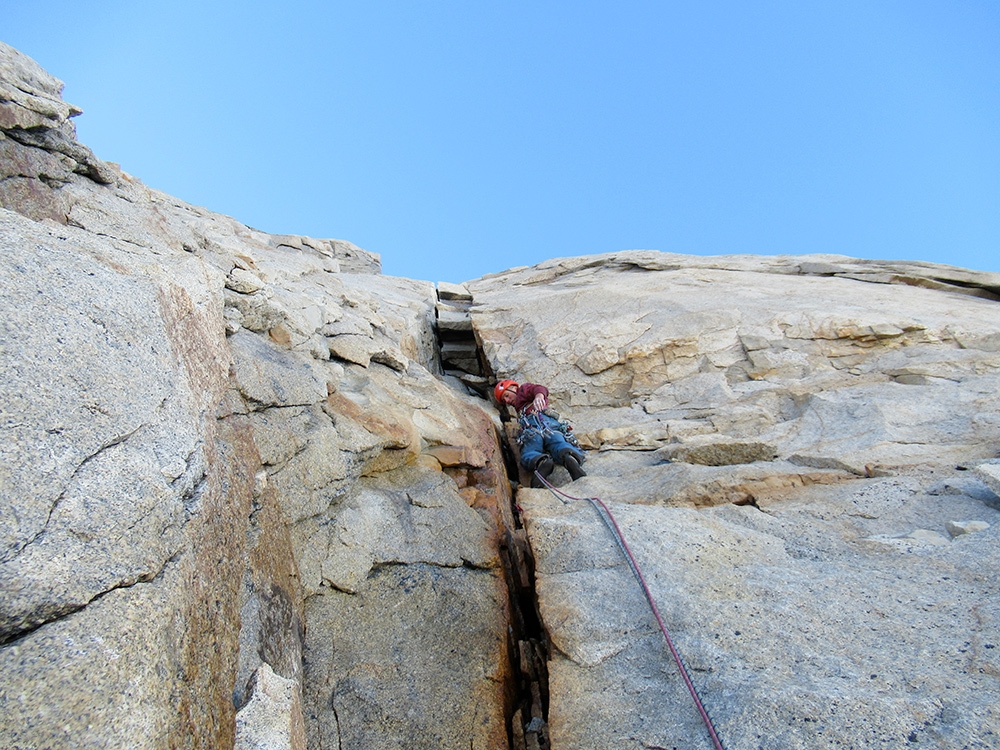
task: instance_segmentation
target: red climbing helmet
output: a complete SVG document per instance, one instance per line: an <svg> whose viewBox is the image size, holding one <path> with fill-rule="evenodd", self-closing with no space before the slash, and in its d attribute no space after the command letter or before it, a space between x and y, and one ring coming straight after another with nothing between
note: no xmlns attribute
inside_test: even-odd
<svg viewBox="0 0 1000 750"><path fill-rule="evenodd" d="M497 383L494 389L494 394L497 401L501 403L504 392L512 386L516 386L517 384L515 380L505 379L507 380L502 380Z"/></svg>

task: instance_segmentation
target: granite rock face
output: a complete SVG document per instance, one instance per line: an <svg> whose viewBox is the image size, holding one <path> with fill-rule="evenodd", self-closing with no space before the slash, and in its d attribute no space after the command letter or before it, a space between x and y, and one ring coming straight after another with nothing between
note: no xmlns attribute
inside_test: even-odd
<svg viewBox="0 0 1000 750"><path fill-rule="evenodd" d="M591 448L681 449L690 446L756 444L804 467L845 469L862 475L872 470L941 459L958 461L990 457L1000 435L997 413L1000 325L995 305L1000 296L1000 274L976 273L929 264L876 263L829 256L761 258L739 257L694 258L650 252L631 252L551 262L479 280L468 285L476 300L472 318L497 377L518 376L549 385L561 409L577 420L581 441Z"/></svg>
<svg viewBox="0 0 1000 750"><path fill-rule="evenodd" d="M23 55L0 44L0 282L4 288L0 335L0 411L5 438L0 447L0 741L4 747L303 747L309 742L382 747L407 726L408 747L494 747L506 740L509 711L508 598L498 547L510 520L510 493L490 409L440 381L434 327L435 290L431 283L381 277L378 258L344 241L269 235L150 189L76 142L70 118L80 112L60 99L61 84ZM392 728L369 721L372 709L349 697L372 692ZM416 685L424 692L417 705L407 698ZM473 721L454 706L476 706ZM400 664L400 642L413 654Z"/></svg>
<svg viewBox="0 0 1000 750"><path fill-rule="evenodd" d="M1000 276L929 264L864 261L835 256L700 258L643 251L556 260L453 286L382 276L377 257L345 241L267 234L148 188L77 142L60 83L19 52L0 43L0 538L0 746L15 748L445 748L589 750L710 747L706 731L613 536L587 497L601 497L613 511L726 748L998 747L1000 490ZM561 468L552 476L570 498L512 485L514 446L503 446L501 414L483 398L495 376L545 383L587 450L586 477L571 484Z"/></svg>
<svg viewBox="0 0 1000 750"><path fill-rule="evenodd" d="M470 282L474 326L497 376L549 384L555 409L575 423L581 443L589 448L588 477L561 488L576 498L601 497L611 506L725 748L1000 747L1000 716L991 697L1000 686L996 636L1000 601L997 472L1000 377L999 276L925 264L879 263L835 257L699 258L644 252L559 260ZM552 748L596 749L712 746L700 716L615 539L590 502L522 488L517 495L535 557L540 614L551 641L549 729Z"/></svg>

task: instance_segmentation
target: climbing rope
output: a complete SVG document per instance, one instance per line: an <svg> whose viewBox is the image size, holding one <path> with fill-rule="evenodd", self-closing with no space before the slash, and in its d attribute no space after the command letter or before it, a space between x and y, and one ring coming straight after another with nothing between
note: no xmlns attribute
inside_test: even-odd
<svg viewBox="0 0 1000 750"><path fill-rule="evenodd" d="M596 497L580 498L567 494L548 482L537 470L534 474L544 486L565 504L560 496L577 501L585 500L593 506L609 529L623 553L650 607L668 647L706 728L716 750L725 750L712 721L693 683L682 659L670 636L653 597L635 557L627 543L622 532L609 508L601 499Z"/></svg>

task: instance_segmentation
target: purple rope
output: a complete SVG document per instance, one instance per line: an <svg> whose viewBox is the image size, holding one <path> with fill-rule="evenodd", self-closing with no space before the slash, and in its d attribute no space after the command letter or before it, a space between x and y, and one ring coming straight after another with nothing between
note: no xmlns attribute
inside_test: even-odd
<svg viewBox="0 0 1000 750"><path fill-rule="evenodd" d="M591 503L610 529L632 570L653 613L662 634L713 743L716 750L725 750L719 737L678 651L674 644L635 557L626 541L622 532L609 508L601 499L596 497L580 498L565 493L555 487L536 471L535 475L552 493L574 500L585 500Z"/></svg>

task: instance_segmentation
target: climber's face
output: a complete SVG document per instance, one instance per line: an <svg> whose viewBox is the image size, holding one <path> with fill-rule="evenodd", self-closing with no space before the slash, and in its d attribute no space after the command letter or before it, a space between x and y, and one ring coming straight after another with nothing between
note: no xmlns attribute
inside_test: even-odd
<svg viewBox="0 0 1000 750"><path fill-rule="evenodd" d="M502 395L502 401L507 404L512 405L515 400L518 387L517 385L512 385L505 390Z"/></svg>

